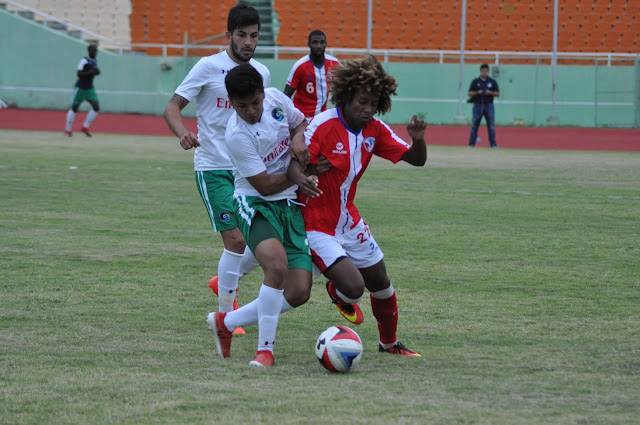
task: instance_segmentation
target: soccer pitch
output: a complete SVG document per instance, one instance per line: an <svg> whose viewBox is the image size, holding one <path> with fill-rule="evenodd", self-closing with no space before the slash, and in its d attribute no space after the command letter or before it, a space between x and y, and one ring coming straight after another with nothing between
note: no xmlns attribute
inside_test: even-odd
<svg viewBox="0 0 640 425"><path fill-rule="evenodd" d="M191 153L182 151L175 138L97 134L91 140L80 133L69 139L58 133L0 130L0 424L145 424L149 423L322 424L341 422L353 424L640 424L640 153L471 149L429 146L429 159L424 169L374 160L360 183L356 203L385 254L387 269L399 297L399 339L422 354L420 359L377 353L377 329L367 296L362 301L365 323L354 327L364 342L364 357L349 375L333 375L318 365L313 349L317 336L330 325L347 324L325 294L323 278L316 278L310 303L281 316L276 343L276 367L261 371L247 366L255 353L257 326L246 327L247 335L233 338L231 359L219 359L204 317L218 305L207 285L216 270L223 243L212 233L194 182ZM242 305L256 297L262 274L258 269L240 282L239 300Z"/></svg>

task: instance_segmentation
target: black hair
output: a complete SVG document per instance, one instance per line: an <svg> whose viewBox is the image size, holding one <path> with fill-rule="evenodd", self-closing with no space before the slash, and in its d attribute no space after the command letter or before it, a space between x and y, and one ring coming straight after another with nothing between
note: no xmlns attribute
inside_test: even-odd
<svg viewBox="0 0 640 425"><path fill-rule="evenodd" d="M227 21L227 31L233 34L233 31L241 27L244 27L252 25L258 25L258 30L260 30L261 24L259 15L256 9L240 1L237 5L230 9Z"/></svg>
<svg viewBox="0 0 640 425"><path fill-rule="evenodd" d="M489 68L488 64L482 64L480 68L480 70L485 69L489 69Z"/></svg>
<svg viewBox="0 0 640 425"><path fill-rule="evenodd" d="M90 53L92 49L95 49L97 52L98 47L97 44L93 43L92 43L87 46L87 51Z"/></svg>
<svg viewBox="0 0 640 425"><path fill-rule="evenodd" d="M314 36L323 36L326 40L326 36L324 32L320 30L313 30L309 35L308 40L308 44L311 40L311 37Z"/></svg>
<svg viewBox="0 0 640 425"><path fill-rule="evenodd" d="M255 94L257 92L264 92L263 81L261 74L252 66L249 64L242 64L235 67L228 72L225 78L225 86L229 97L234 99L245 98Z"/></svg>

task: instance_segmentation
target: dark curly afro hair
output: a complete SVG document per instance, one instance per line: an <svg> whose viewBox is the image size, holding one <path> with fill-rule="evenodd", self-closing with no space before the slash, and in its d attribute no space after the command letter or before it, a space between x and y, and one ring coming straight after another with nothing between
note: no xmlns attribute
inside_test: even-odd
<svg viewBox="0 0 640 425"><path fill-rule="evenodd" d="M331 97L331 101L337 106L342 108L348 104L353 98L357 90L361 88L370 93L374 93L379 99L376 113L380 114L384 114L391 109L391 95L396 95L397 84L395 78L387 74L378 59L368 54L362 58L352 60L348 60L341 62L340 66L332 72L330 89Z"/></svg>

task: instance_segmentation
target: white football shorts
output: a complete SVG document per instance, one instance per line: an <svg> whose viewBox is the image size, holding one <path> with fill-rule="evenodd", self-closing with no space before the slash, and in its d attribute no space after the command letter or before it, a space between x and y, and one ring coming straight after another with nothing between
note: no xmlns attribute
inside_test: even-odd
<svg viewBox="0 0 640 425"><path fill-rule="evenodd" d="M369 228L362 219L355 227L340 235L331 235L317 231L311 231L307 232L307 237L310 247L314 265L323 273L327 268L335 263L337 259L345 256L351 259L351 260L357 268L365 268L375 265L383 259L384 255L370 232Z"/></svg>

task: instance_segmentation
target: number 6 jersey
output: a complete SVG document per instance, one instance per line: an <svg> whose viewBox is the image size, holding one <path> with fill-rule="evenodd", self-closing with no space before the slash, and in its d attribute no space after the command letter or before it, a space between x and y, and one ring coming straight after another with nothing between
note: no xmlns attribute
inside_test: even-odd
<svg viewBox="0 0 640 425"><path fill-rule="evenodd" d="M319 68L315 66L308 55L302 58L295 63L291 71L286 84L295 89L295 92L293 100L296 107L303 112L306 118L312 118L316 115L325 110L328 97L328 90L331 70L339 66L339 61L335 57L325 54L325 60L323 66Z"/></svg>

